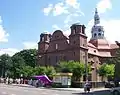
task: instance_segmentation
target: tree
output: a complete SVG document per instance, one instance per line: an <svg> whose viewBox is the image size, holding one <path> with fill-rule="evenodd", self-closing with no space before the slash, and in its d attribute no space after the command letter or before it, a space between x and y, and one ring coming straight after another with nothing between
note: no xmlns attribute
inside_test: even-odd
<svg viewBox="0 0 120 95"><path fill-rule="evenodd" d="M7 72L11 71L10 70L12 61L10 56L8 54L4 54L0 56L0 71L1 69L0 73L1 71L1 76L5 77L7 74Z"/></svg>
<svg viewBox="0 0 120 95"><path fill-rule="evenodd" d="M23 74L24 77L26 78L33 77L31 76L35 75L34 68L30 66L25 66L19 71L22 75Z"/></svg>
<svg viewBox="0 0 120 95"><path fill-rule="evenodd" d="M80 80L80 77L85 74L85 64L81 62L78 62L71 61L67 62L60 62L60 65L59 66L60 70L58 70L64 73L73 73L73 79L77 81L78 80ZM90 70L90 65L87 65L87 67L88 75L90 73L91 69Z"/></svg>
<svg viewBox="0 0 120 95"><path fill-rule="evenodd" d="M21 76L19 75L23 74L21 72L21 68L22 70L25 65L25 62L23 58L21 56L17 55L13 55L12 58L12 62L11 75L12 77L17 78Z"/></svg>
<svg viewBox="0 0 120 95"><path fill-rule="evenodd" d="M102 80L106 77L113 77L114 75L114 69L115 65L113 64L104 64L99 68L98 72L99 70L99 75L102 76Z"/></svg>
<svg viewBox="0 0 120 95"><path fill-rule="evenodd" d="M35 75L41 75L45 74L46 71L46 67L42 66L38 66L40 67L35 67L34 69Z"/></svg>
<svg viewBox="0 0 120 95"><path fill-rule="evenodd" d="M64 73L72 73L73 71L73 69L75 65L74 66L74 61L70 61L68 62L62 61L64 62L60 62L59 67L59 71L63 72Z"/></svg>
<svg viewBox="0 0 120 95"><path fill-rule="evenodd" d="M75 62L74 64L75 66L73 68L73 76L74 80L79 81L81 77L84 73L85 67L83 63Z"/></svg>
<svg viewBox="0 0 120 95"><path fill-rule="evenodd" d="M55 68L51 66L47 66L46 69L45 73L48 77L52 78L56 73L56 72Z"/></svg>
<svg viewBox="0 0 120 95"><path fill-rule="evenodd" d="M35 67L37 62L36 60L37 50L35 49L25 49L27 50L23 50L15 54L16 55L21 56L24 60L27 66Z"/></svg>

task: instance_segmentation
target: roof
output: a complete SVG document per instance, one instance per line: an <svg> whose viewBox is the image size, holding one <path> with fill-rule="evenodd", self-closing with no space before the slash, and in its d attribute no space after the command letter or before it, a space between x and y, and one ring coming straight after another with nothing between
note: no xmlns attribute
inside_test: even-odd
<svg viewBox="0 0 120 95"><path fill-rule="evenodd" d="M111 52L107 50L106 52L106 49L110 49L109 50L111 49L108 43L103 40L98 40L99 42L98 41L98 46L96 47L91 43L89 41L88 46L88 53L91 54L98 56L105 57L112 57L111 54Z"/></svg>
<svg viewBox="0 0 120 95"><path fill-rule="evenodd" d="M99 52L99 55L102 57L112 57L110 52L104 51L105 52L101 51L103 52Z"/></svg>
<svg viewBox="0 0 120 95"><path fill-rule="evenodd" d="M88 47L96 48L93 44L88 42L87 46L88 44Z"/></svg>
<svg viewBox="0 0 120 95"><path fill-rule="evenodd" d="M109 44L107 40L105 39L97 39L93 40L90 40L89 43L93 44L96 48L101 49L111 49Z"/></svg>
<svg viewBox="0 0 120 95"><path fill-rule="evenodd" d="M91 54L99 56L99 54L98 50L92 47L89 47L88 45L88 53Z"/></svg>
<svg viewBox="0 0 120 95"><path fill-rule="evenodd" d="M120 47L116 44L110 44L110 48L112 49L116 49Z"/></svg>

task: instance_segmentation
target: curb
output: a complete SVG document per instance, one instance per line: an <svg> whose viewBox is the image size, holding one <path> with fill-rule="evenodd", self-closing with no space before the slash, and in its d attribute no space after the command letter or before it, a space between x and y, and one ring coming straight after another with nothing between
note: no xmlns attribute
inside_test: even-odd
<svg viewBox="0 0 120 95"><path fill-rule="evenodd" d="M79 91L84 92L84 89L72 89L60 88L51 88L49 89L53 90L66 91Z"/></svg>

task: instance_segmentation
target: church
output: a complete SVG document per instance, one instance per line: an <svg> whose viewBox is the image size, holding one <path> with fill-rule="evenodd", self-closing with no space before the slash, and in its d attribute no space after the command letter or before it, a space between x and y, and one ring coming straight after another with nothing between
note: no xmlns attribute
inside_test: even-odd
<svg viewBox="0 0 120 95"><path fill-rule="evenodd" d="M88 42L87 37L85 31L85 25L82 25L78 23L71 25L70 30L71 28L71 32L69 36L64 35L64 34L61 30L57 30L52 33L54 34L42 33L40 35L40 40L38 43L38 61L39 65L44 66L56 66L58 65L60 61L74 61L83 62L86 64L90 64L91 66L92 71L90 77L91 75L90 80L93 81L100 81L101 79L98 74L98 67L105 62L106 59L111 58L115 56L115 51L120 47L116 44L118 43L112 44L110 44L107 40L104 35L104 28L101 24L100 26L100 18L97 9L95 10L94 19L94 24L92 28L91 29L91 38Z"/></svg>

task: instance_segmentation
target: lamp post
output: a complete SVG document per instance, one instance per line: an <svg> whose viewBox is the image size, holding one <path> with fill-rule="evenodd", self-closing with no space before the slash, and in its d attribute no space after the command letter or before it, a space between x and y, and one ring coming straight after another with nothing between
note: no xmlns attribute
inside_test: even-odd
<svg viewBox="0 0 120 95"><path fill-rule="evenodd" d="M88 61L88 53L89 52L85 51L85 79L87 83L88 79L88 65L87 67Z"/></svg>

